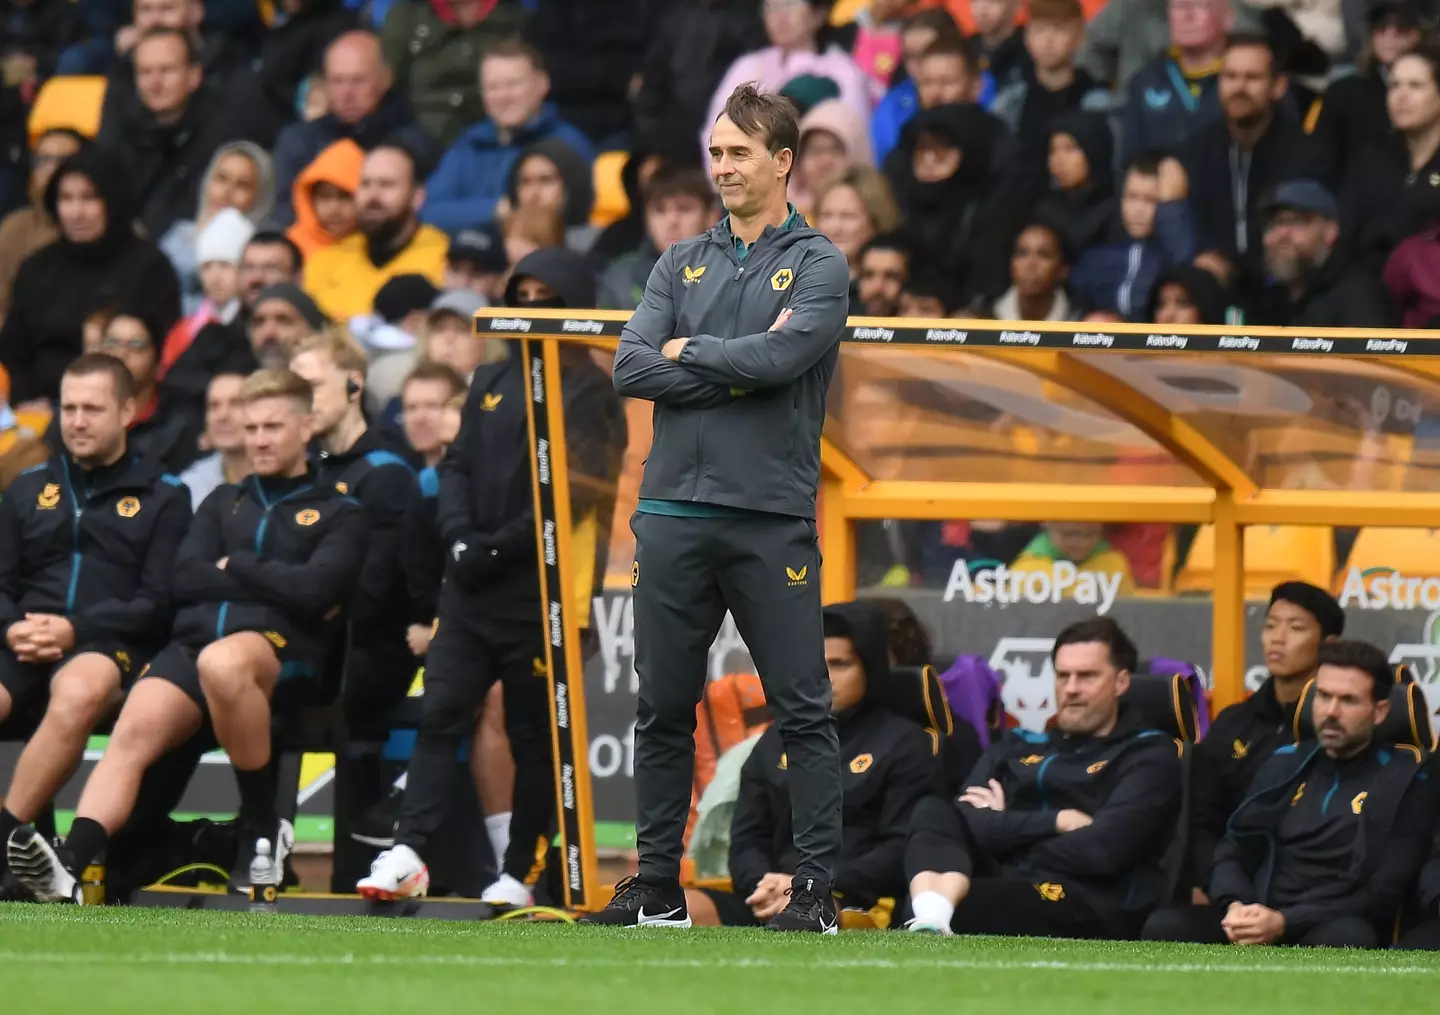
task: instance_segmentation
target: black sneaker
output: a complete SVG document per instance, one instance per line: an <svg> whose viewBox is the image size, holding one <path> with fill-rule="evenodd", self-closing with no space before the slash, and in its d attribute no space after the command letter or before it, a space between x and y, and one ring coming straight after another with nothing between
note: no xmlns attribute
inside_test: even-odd
<svg viewBox="0 0 1440 1015"><path fill-rule="evenodd" d="M69 856L63 846L53 847L32 827L25 825L12 830L7 843L7 858L10 871L30 893L35 901L47 903L81 903L80 882Z"/></svg>
<svg viewBox="0 0 1440 1015"><path fill-rule="evenodd" d="M795 877L789 891L790 899L786 907L768 923L766 930L788 932L811 932L825 934L838 934L838 919L829 884L810 878Z"/></svg>
<svg viewBox="0 0 1440 1015"><path fill-rule="evenodd" d="M394 848L396 827L404 797L404 790L393 787L386 795L354 819L350 827L350 838L359 843L381 849Z"/></svg>
<svg viewBox="0 0 1440 1015"><path fill-rule="evenodd" d="M583 916L578 922L584 924L610 926L642 926L676 928L688 928L692 925L687 909L683 890L677 882L655 884L643 881L636 877L628 877L617 883L614 897L603 910Z"/></svg>

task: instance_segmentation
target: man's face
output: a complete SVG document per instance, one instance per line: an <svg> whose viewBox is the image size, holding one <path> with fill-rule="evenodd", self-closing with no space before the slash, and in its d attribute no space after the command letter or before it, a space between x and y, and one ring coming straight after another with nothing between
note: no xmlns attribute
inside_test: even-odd
<svg viewBox="0 0 1440 1015"><path fill-rule="evenodd" d="M1342 758L1353 756L1370 743L1375 729L1389 713L1389 700L1375 702L1372 697L1373 678L1361 669L1323 664L1319 669L1315 679L1312 719L1320 745L1329 757Z"/></svg>
<svg viewBox="0 0 1440 1015"><path fill-rule="evenodd" d="M112 461L120 452L124 443L126 431L133 418L135 408L132 400L122 404L118 399L113 379L107 373L97 372L92 374L63 376L60 387L60 423L62 440L66 449L78 462L88 467Z"/></svg>
<svg viewBox="0 0 1440 1015"><path fill-rule="evenodd" d="M1315 214L1289 209L1280 209L1267 221L1263 237L1265 260L1268 271L1281 284L1289 284L1309 278L1328 261L1338 236L1338 226L1334 221Z"/></svg>
<svg viewBox="0 0 1440 1015"><path fill-rule="evenodd" d="M156 347L144 324L135 318L122 316L113 319L104 331L97 350L120 360L135 381L137 389L147 392L155 383L155 373L157 366L157 352Z"/></svg>
<svg viewBox="0 0 1440 1015"><path fill-rule="evenodd" d="M1218 45L1229 30L1233 17L1228 0L1170 0L1168 7L1170 30L1172 44L1185 49L1200 49Z"/></svg>
<svg viewBox="0 0 1440 1015"><path fill-rule="evenodd" d="M356 196L359 229L367 236L373 236L397 229L410 221L418 212L420 192L416 186L411 164L403 154L392 149L378 149L365 158L360 186Z"/></svg>
<svg viewBox="0 0 1440 1015"><path fill-rule="evenodd" d="M327 354L311 349L294 357L290 364L290 369L311 385L313 400L312 421L315 432L322 436L329 434L346 416L352 404L346 385L347 374L334 363Z"/></svg>
<svg viewBox="0 0 1440 1015"><path fill-rule="evenodd" d="M69 173L60 180L57 197L57 215L62 233L70 242L80 244L98 241L104 234L108 225L107 209L95 186L88 177L75 173Z"/></svg>
<svg viewBox="0 0 1440 1015"><path fill-rule="evenodd" d="M244 445L251 467L256 474L263 477L294 475L305 461L308 445L314 434L310 416L294 398L275 397L256 400L243 407Z"/></svg>
<svg viewBox="0 0 1440 1015"><path fill-rule="evenodd" d="M726 210L744 217L756 214L770 204L777 191L785 188L785 178L792 164L794 154L786 147L772 156L761 138L749 136L723 114L712 129L710 141L710 170Z"/></svg>
<svg viewBox="0 0 1440 1015"><path fill-rule="evenodd" d="M920 26L903 29L901 37L902 52L907 74L912 80L918 77L920 63L924 53L936 40L937 34L932 28ZM995 2L992 0L972 0L972 13L975 9L975 3Z"/></svg>
<svg viewBox="0 0 1440 1015"><path fill-rule="evenodd" d="M244 249L241 260L239 281L242 302L253 311L255 302L261 291L270 286L285 283L297 282L298 267L293 262L293 256L287 245L276 243L251 243Z"/></svg>
<svg viewBox="0 0 1440 1015"><path fill-rule="evenodd" d="M664 252L672 245L704 232L713 222L713 212L709 203L689 194L675 194L648 201L645 210L647 233L656 250Z"/></svg>
<svg viewBox="0 0 1440 1015"><path fill-rule="evenodd" d="M1286 90L1286 80L1275 75L1271 55L1268 49L1255 45L1244 45L1231 48L1224 55L1220 73L1219 88L1220 103L1227 119L1234 125L1245 128L1257 126L1269 115Z"/></svg>
<svg viewBox="0 0 1440 1015"><path fill-rule="evenodd" d="M1038 68L1048 71L1056 71L1070 65L1079 49L1084 36L1084 21L1067 21L1037 20L1033 19L1026 26L1024 39L1026 48Z"/></svg>
<svg viewBox="0 0 1440 1015"><path fill-rule="evenodd" d="M1017 239L1012 253L1011 266L1012 281L1019 295L1023 297L1040 296L1054 291L1062 282L1067 272L1058 238L1047 228L1032 227L1024 230Z"/></svg>
<svg viewBox="0 0 1440 1015"><path fill-rule="evenodd" d="M767 37L772 45L788 50L809 48L824 22L825 14L806 0L763 0L763 16Z"/></svg>
<svg viewBox="0 0 1440 1015"><path fill-rule="evenodd" d="M915 80L920 107L927 110L946 104L973 101L975 83L962 55L946 53L935 53L923 57L919 63L919 72Z"/></svg>
<svg viewBox="0 0 1440 1015"><path fill-rule="evenodd" d="M480 92L486 115L501 129L512 131L524 126L540 112L550 88L549 76L523 56L489 56L482 61L480 67Z"/></svg>
<svg viewBox="0 0 1440 1015"><path fill-rule="evenodd" d="M133 25L142 34L154 28L164 28L184 30L198 28L203 18L203 4L194 0L135 0L133 8Z"/></svg>
<svg viewBox="0 0 1440 1015"><path fill-rule="evenodd" d="M1130 673L1116 667L1107 646L1099 641L1063 645L1056 651L1053 664L1055 672L1056 725L1067 735L1089 735L1102 731L1113 723L1118 712L1119 700L1129 687Z"/></svg>
<svg viewBox="0 0 1440 1015"><path fill-rule="evenodd" d="M1282 679L1307 677L1314 672L1318 663L1318 654L1323 638L1319 622L1310 612L1295 604L1278 599L1267 611L1261 638L1265 665L1270 675Z"/></svg>
<svg viewBox="0 0 1440 1015"><path fill-rule="evenodd" d="M832 712L837 714L845 712L859 703L866 693L867 683L864 667L849 637L826 637L825 642L825 655L832 691Z"/></svg>
<svg viewBox="0 0 1440 1015"><path fill-rule="evenodd" d="M455 313L446 311L433 314L429 320L427 331L426 355L434 361L448 365L463 377L468 378L480 364L484 355L486 340L476 336L472 325Z"/></svg>
<svg viewBox="0 0 1440 1015"><path fill-rule="evenodd" d="M241 392L245 377L235 374L223 374L211 379L207 392L205 434L210 447L219 452L233 453L244 449L244 425Z"/></svg>
<svg viewBox="0 0 1440 1015"><path fill-rule="evenodd" d="M171 34L141 41L134 50L134 61L137 90L144 105L153 115L161 116L182 111L201 82L202 71L198 65L191 65L184 42Z"/></svg>
<svg viewBox="0 0 1440 1015"><path fill-rule="evenodd" d="M1103 531L1100 523L1062 522L1046 524L1046 529L1062 558L1078 564L1088 559L1100 542Z"/></svg>
<svg viewBox="0 0 1440 1015"><path fill-rule="evenodd" d="M415 379L406 384L402 392L402 424L407 440L414 451L423 456L428 456L437 453L442 446L444 406L452 394L449 384L442 380Z"/></svg>
<svg viewBox="0 0 1440 1015"><path fill-rule="evenodd" d="M998 36L1008 27L1013 27L1015 19L1015 0L971 0L971 13L976 25L976 32L984 36Z"/></svg>
<svg viewBox="0 0 1440 1015"><path fill-rule="evenodd" d="M507 278L505 274L481 270L478 266L465 259L447 261L445 280L442 289L446 291L461 289L472 291L486 299L487 303L494 305L502 299Z"/></svg>
<svg viewBox="0 0 1440 1015"><path fill-rule="evenodd" d="M285 300L272 298L262 302L253 309L249 324L249 337L253 352L263 368L276 369L285 367L292 356L295 348L312 330L297 310Z"/></svg>
<svg viewBox="0 0 1440 1015"><path fill-rule="evenodd" d="M379 106L390 85L390 77L383 64L377 46L348 43L332 47L325 57L324 80L329 102L329 109L341 122L353 125L373 113Z"/></svg>
<svg viewBox="0 0 1440 1015"><path fill-rule="evenodd" d="M557 294L549 284L537 278L530 276L522 276L516 284L516 293L515 302L516 306L531 306L544 303L555 298Z"/></svg>
<svg viewBox="0 0 1440 1015"><path fill-rule="evenodd" d="M894 316L899 308L900 295L908 278L908 266L906 256L900 251L880 248L868 250L862 257L858 275L858 294L864 314L868 316Z"/></svg>
<svg viewBox="0 0 1440 1015"><path fill-rule="evenodd" d="M566 196L565 184L558 166L549 158L538 153L523 159L516 180L517 203L519 207L539 207L563 213Z"/></svg>
<svg viewBox="0 0 1440 1015"><path fill-rule="evenodd" d="M1122 223L1128 235L1133 239L1148 239L1153 232L1155 217L1159 201L1159 177L1133 170L1126 175L1122 192L1121 203Z"/></svg>

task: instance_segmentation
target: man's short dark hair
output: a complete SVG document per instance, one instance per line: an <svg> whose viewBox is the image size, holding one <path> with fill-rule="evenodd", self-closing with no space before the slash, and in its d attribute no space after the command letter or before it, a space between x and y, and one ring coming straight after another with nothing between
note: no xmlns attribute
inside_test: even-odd
<svg viewBox="0 0 1440 1015"><path fill-rule="evenodd" d="M937 38L956 39L963 39L963 34L953 16L944 6L925 8L905 20L901 30L903 32L919 29L935 31Z"/></svg>
<svg viewBox="0 0 1440 1015"><path fill-rule="evenodd" d="M1281 64L1280 55L1273 39L1265 32L1239 31L1230 33L1226 37L1224 50L1225 54L1234 49L1255 47L1265 49L1271 56L1271 77L1281 77L1285 72Z"/></svg>
<svg viewBox="0 0 1440 1015"><path fill-rule="evenodd" d="M292 265L291 275L299 274L304 264L304 254L300 249L284 232L273 230L264 230L254 233L246 245L247 248L253 246L284 246L290 254Z"/></svg>
<svg viewBox="0 0 1440 1015"><path fill-rule="evenodd" d="M395 135L391 135L374 148L365 154L367 158L381 150L398 152L409 164L412 174L412 188L421 186L424 182L420 159L418 155L404 139Z"/></svg>
<svg viewBox="0 0 1440 1015"><path fill-rule="evenodd" d="M544 58L540 50L518 37L508 37L499 40L485 47L482 51L480 61L482 65L487 58L523 58L529 61L534 69L542 72L546 71Z"/></svg>
<svg viewBox="0 0 1440 1015"><path fill-rule="evenodd" d="M137 52L141 44L157 38L170 37L176 38L181 42L188 66L196 66L200 60L200 52L199 47L191 34L181 29L161 26L148 29L139 38L132 49L132 53Z"/></svg>
<svg viewBox="0 0 1440 1015"><path fill-rule="evenodd" d="M921 54L922 59L937 56L955 56L961 58L967 76L974 78L980 76L981 70L978 56L969 40L962 37L957 39L939 35Z"/></svg>
<svg viewBox="0 0 1440 1015"><path fill-rule="evenodd" d="M410 383L420 381L441 381L447 384L449 391L447 398L465 392L468 386L464 378L450 365L427 359L421 359L405 377L401 386L402 398L404 390Z"/></svg>
<svg viewBox="0 0 1440 1015"><path fill-rule="evenodd" d="M799 155L799 132L798 111L790 99L777 93L761 91L754 83L747 82L737 87L727 99L721 114L729 119L748 136L761 138L772 158L785 148L791 149L792 155Z"/></svg>
<svg viewBox="0 0 1440 1015"><path fill-rule="evenodd" d="M65 369L64 376L73 377L89 376L103 374L110 377L119 405L137 396L135 381L123 362L118 358L105 353L87 353L72 361Z"/></svg>
<svg viewBox="0 0 1440 1015"><path fill-rule="evenodd" d="M1372 678L1371 698L1377 703L1388 698L1395 683L1394 672L1385 653L1378 648L1366 642L1352 639L1342 639L1322 643L1319 652L1319 665L1361 670Z"/></svg>
<svg viewBox="0 0 1440 1015"><path fill-rule="evenodd" d="M905 258L907 267L914 263L915 249L914 244L902 233L893 231L876 235L862 246L858 255L858 262L862 264L866 255L872 251L891 251L899 253Z"/></svg>
<svg viewBox="0 0 1440 1015"><path fill-rule="evenodd" d="M1138 652L1133 642L1116 621L1107 617L1098 617L1070 624L1056 637L1051 656L1052 664L1060 648L1074 644L1098 643L1106 646L1111 662L1118 669L1134 673L1138 666Z"/></svg>
<svg viewBox="0 0 1440 1015"><path fill-rule="evenodd" d="M1125 176L1133 172L1148 176L1158 176L1160 172L1160 167L1166 156L1164 152L1152 149L1140 152L1132 157L1125 166Z"/></svg>
<svg viewBox="0 0 1440 1015"><path fill-rule="evenodd" d="M960 308L963 302L960 287L954 276L933 266L926 266L915 269L912 262L912 269L902 289L902 293L914 297L939 299L947 316Z"/></svg>
<svg viewBox="0 0 1440 1015"><path fill-rule="evenodd" d="M716 198L715 190L708 176L699 167L664 162L654 171L643 192L644 202L647 206L666 199L692 197L707 207L713 206Z"/></svg>

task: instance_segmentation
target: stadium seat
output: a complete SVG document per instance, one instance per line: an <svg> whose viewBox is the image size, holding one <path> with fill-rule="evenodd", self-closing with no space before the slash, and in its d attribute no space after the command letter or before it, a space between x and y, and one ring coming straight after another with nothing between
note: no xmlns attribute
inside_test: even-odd
<svg viewBox="0 0 1440 1015"><path fill-rule="evenodd" d="M1397 528L1367 527L1360 530L1350 552L1349 559L1334 578L1336 590L1343 588L1347 573L1354 568L1360 572L1402 570L1407 577L1424 578L1440 577L1440 528Z"/></svg>
<svg viewBox="0 0 1440 1015"><path fill-rule="evenodd" d="M1188 847L1188 816L1191 808L1192 754L1199 728L1199 707L1190 680L1183 674L1161 675L1138 673L1131 676L1130 688L1122 699L1123 703L1138 709L1145 723L1175 740L1181 761L1182 777L1182 806L1174 835L1161 863L1166 877L1165 899L1175 903L1188 902L1189 886L1186 876Z"/></svg>
<svg viewBox="0 0 1440 1015"><path fill-rule="evenodd" d="M980 741L974 729L963 720L957 722L951 711L937 669L928 666L892 667L889 680L877 691L878 700L891 711L920 725L935 737L942 787L947 794L959 791L981 753Z"/></svg>
<svg viewBox="0 0 1440 1015"><path fill-rule="evenodd" d="M1376 743L1412 746L1423 751L1435 749L1436 740L1430 719L1428 706L1422 688L1412 680L1404 680L1397 670L1397 682L1389 695L1390 711L1385 721L1376 729L1374 739ZM1312 679L1305 686L1295 712L1294 733L1296 741L1315 739L1312 710L1315 683Z"/></svg>
<svg viewBox="0 0 1440 1015"><path fill-rule="evenodd" d="M630 210L630 202L623 183L622 174L630 153L622 151L610 151L602 153L596 157L593 168L593 181L595 197L591 215L591 225L603 228L626 216Z"/></svg>
<svg viewBox="0 0 1440 1015"><path fill-rule="evenodd" d="M1302 580L1323 588L1330 586L1335 570L1333 529L1322 526L1248 526L1244 535L1244 583L1247 596L1267 597L1274 586L1284 581ZM1210 591L1214 585L1215 547L1213 527L1207 525L1200 528L1174 585L1176 592Z"/></svg>
<svg viewBox="0 0 1440 1015"><path fill-rule="evenodd" d="M106 78L102 76L63 76L49 79L41 88L31 108L28 126L31 145L47 130L66 128L72 129L87 137L95 138L100 126L101 112L106 89Z"/></svg>

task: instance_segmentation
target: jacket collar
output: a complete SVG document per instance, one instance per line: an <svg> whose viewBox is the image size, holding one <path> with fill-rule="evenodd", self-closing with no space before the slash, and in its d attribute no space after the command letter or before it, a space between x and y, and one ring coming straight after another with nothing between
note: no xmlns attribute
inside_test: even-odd
<svg viewBox="0 0 1440 1015"><path fill-rule="evenodd" d="M494 121L488 118L472 127L464 136L471 145L478 148L511 147L521 147L538 138L553 132L560 122L558 111L553 103L545 102L538 113L517 130L509 142L502 145L499 136L499 130Z"/></svg>

